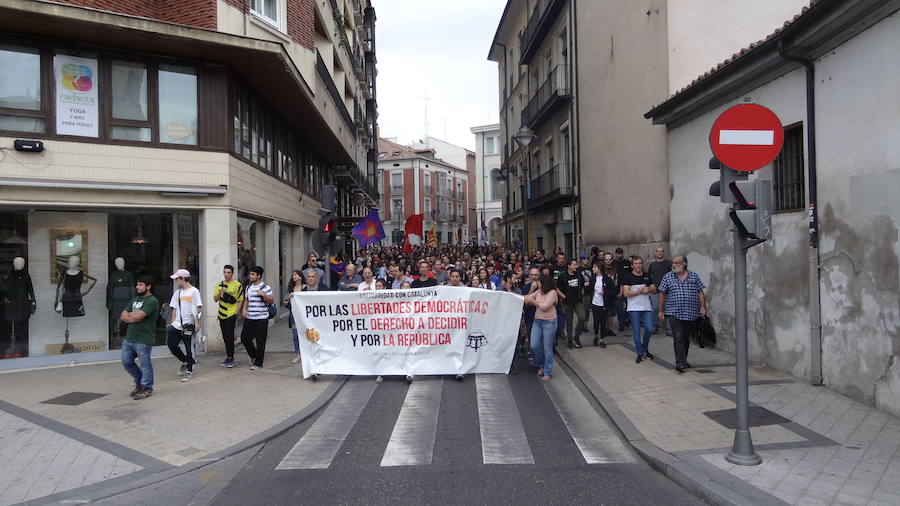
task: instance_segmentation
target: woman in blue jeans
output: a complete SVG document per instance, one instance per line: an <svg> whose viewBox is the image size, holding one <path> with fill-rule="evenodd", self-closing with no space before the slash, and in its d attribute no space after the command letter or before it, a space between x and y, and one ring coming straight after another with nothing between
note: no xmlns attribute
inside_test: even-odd
<svg viewBox="0 0 900 506"><path fill-rule="evenodd" d="M303 276L301 270L295 270L292 274L289 288L283 301L283 306L291 310L292 293L304 291L306 288ZM289 326L292 330L295 356L291 363L294 364L298 363L300 359L300 352L299 333L293 315L292 310L289 313Z"/></svg>
<svg viewBox="0 0 900 506"><path fill-rule="evenodd" d="M552 377L553 357L553 346L557 330L557 316L556 305L558 301L556 288L552 276L545 274L540 277L538 289L525 297L525 304L536 307L535 317L530 338L533 355L533 364L539 368L537 374L546 382Z"/></svg>

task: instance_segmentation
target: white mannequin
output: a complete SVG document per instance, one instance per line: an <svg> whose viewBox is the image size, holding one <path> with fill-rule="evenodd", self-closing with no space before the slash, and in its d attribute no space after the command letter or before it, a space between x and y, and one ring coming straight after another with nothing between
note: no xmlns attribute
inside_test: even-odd
<svg viewBox="0 0 900 506"><path fill-rule="evenodd" d="M120 257L118 257L114 259L114 264L118 271L124 271L125 267L125 262L124 258Z"/></svg>
<svg viewBox="0 0 900 506"><path fill-rule="evenodd" d="M75 275L81 272L80 265L80 257L73 255L68 258L68 267L67 274L71 275Z"/></svg>
<svg viewBox="0 0 900 506"><path fill-rule="evenodd" d="M15 270L20 271L24 269L26 261L23 257L16 257L13 261L13 266Z"/></svg>

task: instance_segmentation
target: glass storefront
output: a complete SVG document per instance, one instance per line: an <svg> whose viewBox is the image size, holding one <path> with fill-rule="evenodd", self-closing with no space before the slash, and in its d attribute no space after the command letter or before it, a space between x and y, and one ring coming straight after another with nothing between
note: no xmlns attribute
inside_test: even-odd
<svg viewBox="0 0 900 506"><path fill-rule="evenodd" d="M126 327L119 322L119 315L135 293L135 282L140 276L149 275L154 279L153 293L163 305L170 300L173 290L169 276L176 267L185 267L196 275L200 272L199 249L199 214L184 212L86 212L39 210L37 211L0 211L0 358L9 358L120 349ZM159 319L156 344L165 344L165 324ZM198 279L192 279L194 285L201 286Z"/></svg>
<svg viewBox="0 0 900 506"><path fill-rule="evenodd" d="M251 218L242 216L237 216L237 256L238 260L237 273L237 279L242 282L246 282L249 271L249 268L264 261L265 257L264 247L265 243L264 236L264 232L265 222Z"/></svg>

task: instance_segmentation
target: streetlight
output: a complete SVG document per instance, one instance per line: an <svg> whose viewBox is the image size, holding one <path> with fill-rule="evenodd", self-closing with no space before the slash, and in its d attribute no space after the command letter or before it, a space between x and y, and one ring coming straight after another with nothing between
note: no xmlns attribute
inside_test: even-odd
<svg viewBox="0 0 900 506"><path fill-rule="evenodd" d="M524 228L523 235L524 251L527 253L529 249L528 234L529 227L528 224L528 201L530 193L530 151L525 158L525 194L523 198L523 220ZM533 131L525 125L522 125L517 133L512 136L513 140L524 148L527 148L536 137Z"/></svg>

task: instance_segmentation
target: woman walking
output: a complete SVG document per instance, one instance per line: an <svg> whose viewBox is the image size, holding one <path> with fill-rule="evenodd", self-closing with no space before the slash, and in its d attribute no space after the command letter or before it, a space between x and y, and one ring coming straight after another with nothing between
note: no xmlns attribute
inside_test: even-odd
<svg viewBox="0 0 900 506"><path fill-rule="evenodd" d="M291 308L293 294L297 292L303 292L306 288L301 270L295 270L292 274L289 288L283 301L283 306L289 309L289 326L292 331L295 356L290 363L294 364L298 363L300 359L300 350L299 333L293 315Z"/></svg>
<svg viewBox="0 0 900 506"><path fill-rule="evenodd" d="M538 375L542 380L547 381L552 377L553 355L553 347L557 330L557 316L556 305L558 301L556 288L551 276L546 274L541 276L538 289L525 297L525 304L537 307L531 335L531 342L534 365L538 367Z"/></svg>

